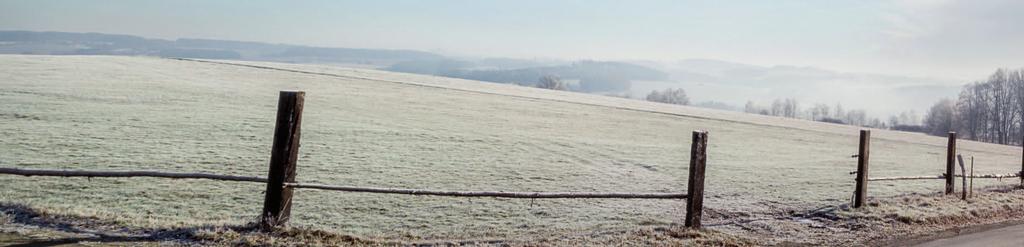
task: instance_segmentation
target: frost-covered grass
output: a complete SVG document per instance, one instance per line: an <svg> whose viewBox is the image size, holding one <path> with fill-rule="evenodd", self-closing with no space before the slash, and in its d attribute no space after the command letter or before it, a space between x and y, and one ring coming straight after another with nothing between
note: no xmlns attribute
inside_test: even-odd
<svg viewBox="0 0 1024 247"><path fill-rule="evenodd" d="M261 63L246 63L335 75L323 75L200 62L138 57L0 56L0 166L34 168L121 169L204 172L265 177L278 91L296 88L307 92L298 173L298 181L347 185L457 190L685 192L690 132L696 129L710 130L706 207L709 222L845 203L852 192L858 128L820 123L445 78L323 66ZM295 194L293 224L359 235L404 238L515 238L663 225L681 221L685 202L670 200L551 200L475 199L346 193L300 190ZM159 179L79 179L0 176L0 201L62 211L100 211L121 216L127 222L169 225L252 221L261 208L263 184ZM876 130L872 147L872 176L933 175L943 173L944 138ZM1020 170L1019 148L963 141L960 152L976 156L976 173L1008 173ZM941 180L910 182L874 182L868 191L873 197L910 193L942 190ZM979 186L1017 182L1012 180L975 182Z"/></svg>

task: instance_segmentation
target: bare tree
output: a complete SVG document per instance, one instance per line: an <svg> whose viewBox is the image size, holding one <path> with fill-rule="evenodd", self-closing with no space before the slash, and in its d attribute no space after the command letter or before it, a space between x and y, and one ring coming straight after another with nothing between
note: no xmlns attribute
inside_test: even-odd
<svg viewBox="0 0 1024 247"><path fill-rule="evenodd" d="M966 85L962 90L956 104L957 117L956 128L959 132L963 133L962 137L975 140L983 140L985 128L983 124L987 122L987 111L981 95L984 90L984 84L979 82Z"/></svg>
<svg viewBox="0 0 1024 247"><path fill-rule="evenodd" d="M1014 137L1022 137L1022 139L1018 139L1018 143L1024 146L1024 68L1010 72L1008 76L1008 80L1013 91L1014 98L1016 101L1016 110L1017 118L1016 129Z"/></svg>
<svg viewBox="0 0 1024 247"><path fill-rule="evenodd" d="M916 111L912 110L908 111L905 111L900 113L898 117L899 121L899 125L918 125L920 121Z"/></svg>
<svg viewBox="0 0 1024 247"><path fill-rule="evenodd" d="M749 101L745 104L744 111L746 113L758 114L760 111L759 107L757 107L753 101Z"/></svg>
<svg viewBox="0 0 1024 247"><path fill-rule="evenodd" d="M954 111L955 103L950 99L942 99L933 105L926 114L923 123L925 130L930 134L940 136L954 130L954 118L955 120Z"/></svg>
<svg viewBox="0 0 1024 247"><path fill-rule="evenodd" d="M681 89L682 88L676 89L669 88L662 91L658 91L656 90L647 95L646 100L648 101L665 103L672 104L685 105L689 105L690 102L685 90Z"/></svg>
<svg viewBox="0 0 1024 247"><path fill-rule="evenodd" d="M891 115L888 120L888 124L890 128L893 127L897 126L900 124L898 116L894 115Z"/></svg>
<svg viewBox="0 0 1024 247"><path fill-rule="evenodd" d="M822 120L822 119L830 117L829 112L830 107L828 105L824 104L816 104L810 109L811 120L818 121Z"/></svg>
<svg viewBox="0 0 1024 247"><path fill-rule="evenodd" d="M769 108L763 108L756 105L753 101L748 101L744 109L745 112L750 113L756 113L764 115L779 116L789 118L800 118L801 112L797 99L788 98L786 99L774 99Z"/></svg>
<svg viewBox="0 0 1024 247"><path fill-rule="evenodd" d="M798 103L795 99L789 98L788 98L783 101L783 110L782 115L785 117L792 118L796 118L798 117L799 109Z"/></svg>
<svg viewBox="0 0 1024 247"><path fill-rule="evenodd" d="M744 110L744 112L754 114L767 115L771 115L771 113L769 109L758 105L752 101L748 101L745 105Z"/></svg>
<svg viewBox="0 0 1024 247"><path fill-rule="evenodd" d="M990 118L993 137L991 141L1001 144L1008 144L1010 141L1010 135L1016 122L1017 114L1016 105L1009 79L1009 76L1006 69L999 69L991 76L986 84L991 85L990 89L991 99L991 113Z"/></svg>
<svg viewBox="0 0 1024 247"><path fill-rule="evenodd" d="M771 105L770 112L772 116L783 116L785 108L784 102L780 99L775 99Z"/></svg>
<svg viewBox="0 0 1024 247"><path fill-rule="evenodd" d="M867 123L867 115L865 111L863 110L850 110L847 114L846 119L845 117L845 122L850 125L861 126L865 126Z"/></svg>
<svg viewBox="0 0 1024 247"><path fill-rule="evenodd" d="M538 82L536 86L540 88L555 90L561 90L563 91L567 89L566 85L558 76L552 75L546 75L541 77Z"/></svg>
<svg viewBox="0 0 1024 247"><path fill-rule="evenodd" d="M869 127L881 129L886 129L887 127L886 123L880 119L878 118L873 118L867 122L867 127Z"/></svg>
<svg viewBox="0 0 1024 247"><path fill-rule="evenodd" d="M846 118L846 113L840 103L837 103L833 112L833 118L842 120L842 119Z"/></svg>

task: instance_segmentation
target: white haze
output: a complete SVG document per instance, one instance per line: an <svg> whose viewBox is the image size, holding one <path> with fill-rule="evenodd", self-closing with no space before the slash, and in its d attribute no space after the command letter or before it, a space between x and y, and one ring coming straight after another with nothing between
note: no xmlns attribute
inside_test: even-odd
<svg viewBox="0 0 1024 247"><path fill-rule="evenodd" d="M834 107L837 103L848 109L862 109L867 111L868 116L884 120L889 116L912 110L922 115L930 105L939 99L956 97L960 89L956 80L932 78L921 78L872 74L844 73L808 67L780 66L765 67L714 60L691 59L671 63L655 62L638 62L670 73L670 79L666 81L646 81L634 82L631 91L632 98L641 98L650 91L666 88L685 88L694 103L713 101L728 104L740 110L748 100L767 108L776 99L792 98L797 100L801 108L807 109L815 104L826 104Z"/></svg>
<svg viewBox="0 0 1024 247"><path fill-rule="evenodd" d="M748 100L766 104L777 98L797 98L804 107L815 103L842 104L849 109L866 109L871 116L882 118L908 109L923 113L927 106L942 97L954 97L960 85L984 78L997 68L1024 68L1024 27L1024 1L1006 0L952 1L948 0L834 1L534 1L318 1L287 2L237 1L18 1L0 0L0 30L19 30L117 33L169 39L184 38L206 38L335 47L424 50L450 56L501 57L572 61L584 59L634 61L664 70L674 76L668 81L635 83L632 94L638 95L659 87L684 87L696 101L718 101L740 106Z"/></svg>

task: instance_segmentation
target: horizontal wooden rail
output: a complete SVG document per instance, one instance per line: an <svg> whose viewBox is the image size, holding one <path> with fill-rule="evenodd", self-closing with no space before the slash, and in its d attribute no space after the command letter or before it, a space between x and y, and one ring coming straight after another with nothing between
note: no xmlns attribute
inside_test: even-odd
<svg viewBox="0 0 1024 247"><path fill-rule="evenodd" d="M444 196L459 197L489 197L512 198L605 198L632 199L684 199L688 196L683 193L601 193L579 192L515 192L493 191L443 191L408 189L386 188L375 188L343 186L316 184L292 183L285 183L286 187L353 192L384 193L393 194L420 195Z"/></svg>
<svg viewBox="0 0 1024 247"><path fill-rule="evenodd" d="M946 177L942 175L938 175L936 176L911 176L889 177L869 178L868 181L887 181L908 180L915 180L936 179L943 179Z"/></svg>
<svg viewBox="0 0 1024 247"><path fill-rule="evenodd" d="M230 181L255 182L267 182L266 178L240 176L197 173L179 173L167 172L145 171L94 171L72 170L55 170L33 169L9 168L0 168L0 174L7 174L27 176L48 176L71 177L152 177L178 179L204 179Z"/></svg>
<svg viewBox="0 0 1024 247"><path fill-rule="evenodd" d="M869 178L868 181L887 181L910 180L915 180L938 179L942 179L946 178L945 175L936 175L934 176L909 176L893 177L889 177ZM1020 174L1009 173L1011 174L989 174L968 176L965 178L997 178L995 179L1007 178L1020 177ZM953 177L964 177L964 175L957 174Z"/></svg>
<svg viewBox="0 0 1024 247"><path fill-rule="evenodd" d="M967 178L997 178L995 179L1007 178L1020 177L1020 175L1018 174L1011 173L1009 174L989 174L979 175L967 176ZM955 177L963 177L963 175L955 175Z"/></svg>
<svg viewBox="0 0 1024 247"><path fill-rule="evenodd" d="M513 198L608 198L631 199L684 199L688 196L683 193L601 193L579 192L505 192L499 191L495 192L489 191L442 191L411 189L383 188L344 186L297 183L284 183L284 186L294 188L316 189L338 191L374 193L445 196L460 197L490 197ZM24 169L18 168L0 168L0 174L6 174L28 176L88 177L150 177L180 179L204 179L230 181L254 182L267 183L265 178L197 173L179 173L148 171L98 171L64 170Z"/></svg>

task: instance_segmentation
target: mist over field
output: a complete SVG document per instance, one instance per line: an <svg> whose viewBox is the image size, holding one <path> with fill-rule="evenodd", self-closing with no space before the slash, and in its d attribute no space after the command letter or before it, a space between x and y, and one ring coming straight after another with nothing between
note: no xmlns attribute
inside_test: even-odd
<svg viewBox="0 0 1024 247"><path fill-rule="evenodd" d="M719 109L741 110L748 101L769 106L776 99L794 98L806 107L814 104L843 105L850 109L865 109L869 116L883 119L909 110L923 114L935 99L955 97L961 86L959 81L948 79L840 72L811 67L803 67L784 65L760 66L727 61L704 59L687 59L672 61L635 60L617 61L550 59L536 59L453 57L421 51L311 47L295 45L200 39L163 40L124 35L46 32L0 31L0 54L105 55L147 55L151 56L284 62L295 63L328 64L350 67L383 69L384 70L532 86L544 75L554 75L571 82L567 90L642 99L652 91L674 88L687 89L694 104L716 102Z"/></svg>

